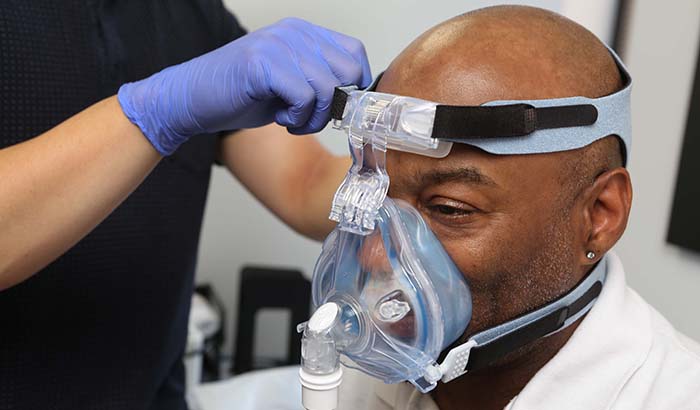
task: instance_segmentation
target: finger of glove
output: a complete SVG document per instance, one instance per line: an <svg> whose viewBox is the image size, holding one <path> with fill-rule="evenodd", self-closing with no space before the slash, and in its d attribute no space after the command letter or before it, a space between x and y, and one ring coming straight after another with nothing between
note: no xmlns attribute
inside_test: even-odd
<svg viewBox="0 0 700 410"><path fill-rule="evenodd" d="M330 109L333 99L335 87L340 85L340 81L333 73L320 54L299 56L300 60L300 65L308 83L314 89L315 95L315 107L307 123L299 127L288 127L290 133L297 134L305 134L317 132L324 128L330 119Z"/></svg>
<svg viewBox="0 0 700 410"><path fill-rule="evenodd" d="M340 85L350 85L352 84L360 86L363 82L364 70L361 64L354 59L347 50L341 47L336 43L328 38L317 36L314 39L323 58L331 71L340 82Z"/></svg>
<svg viewBox="0 0 700 410"><path fill-rule="evenodd" d="M365 49L361 41L352 37L342 34L297 18L287 18L278 22L274 30L291 30L290 36L294 41L308 36L312 36L324 53L334 74L345 84L356 84L363 88L369 86L371 82L371 72ZM343 67L348 60L340 55L349 55L356 63ZM360 78L355 81L356 73L356 65L360 66Z"/></svg>
<svg viewBox="0 0 700 410"><path fill-rule="evenodd" d="M330 30L319 28L327 32L330 39L336 43L350 54L353 58L362 68L362 74L360 82L358 84L361 88L365 88L369 86L372 80L371 71L365 48L361 41L355 38Z"/></svg>
<svg viewBox="0 0 700 410"><path fill-rule="evenodd" d="M283 126L295 128L304 125L309 119L314 111L316 99L316 93L312 87L308 82L305 75L301 70L299 66L295 64L290 64L287 60L286 64L277 64L271 68L272 76L270 87L273 93L281 99L286 105L286 107L276 112L274 121Z"/></svg>

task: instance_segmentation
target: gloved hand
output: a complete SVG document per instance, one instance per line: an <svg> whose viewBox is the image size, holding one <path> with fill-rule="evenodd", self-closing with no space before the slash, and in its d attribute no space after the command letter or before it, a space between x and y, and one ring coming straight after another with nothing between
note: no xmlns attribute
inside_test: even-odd
<svg viewBox="0 0 700 410"><path fill-rule="evenodd" d="M320 131L330 119L330 108L335 86L355 84L365 88L372 80L363 44L358 40L296 18L288 18L242 37L220 48L184 63L167 68L141 81L122 85L118 93L118 99L125 114L138 127L161 154L169 155L192 135L244 128L252 128L274 122L287 127L290 132L298 134Z"/></svg>

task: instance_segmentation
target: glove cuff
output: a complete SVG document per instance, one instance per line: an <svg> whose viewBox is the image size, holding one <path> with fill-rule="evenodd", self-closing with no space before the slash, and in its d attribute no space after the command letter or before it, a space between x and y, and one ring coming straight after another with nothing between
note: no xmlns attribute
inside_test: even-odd
<svg viewBox="0 0 700 410"><path fill-rule="evenodd" d="M155 80L154 76L143 80L124 84L118 89L117 98L124 114L130 121L138 127L146 138L161 155L168 156L172 154L187 138L173 132L161 121L165 120L157 112L159 92L150 83Z"/></svg>

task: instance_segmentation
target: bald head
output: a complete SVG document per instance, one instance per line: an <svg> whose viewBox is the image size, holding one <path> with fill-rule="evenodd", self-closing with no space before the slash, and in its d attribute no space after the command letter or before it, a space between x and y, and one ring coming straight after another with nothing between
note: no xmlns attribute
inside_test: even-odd
<svg viewBox="0 0 700 410"><path fill-rule="evenodd" d="M438 25L416 39L391 64L381 82L381 90L456 105L475 105L498 99L536 99L584 96L593 98L612 93L621 87L620 74L612 57L604 45L591 33L581 26L553 12L525 6L498 6L478 10L461 15Z"/></svg>
<svg viewBox="0 0 700 410"><path fill-rule="evenodd" d="M473 11L448 20L427 31L408 46L390 65L378 86L379 91L415 97L451 105L477 105L496 100L521 100L559 98L578 96L595 98L614 93L622 87L621 75L612 56L605 46L596 36L580 25L551 11L525 6L496 6ZM573 197L597 175L609 169L622 165L621 145L616 137L608 137L579 150L570 151L568 160L562 162L562 183L569 188L567 197Z"/></svg>

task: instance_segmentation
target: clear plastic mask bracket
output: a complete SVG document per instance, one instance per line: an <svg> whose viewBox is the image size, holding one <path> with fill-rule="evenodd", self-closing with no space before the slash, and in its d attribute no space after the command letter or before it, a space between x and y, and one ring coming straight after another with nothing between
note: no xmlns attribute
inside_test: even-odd
<svg viewBox="0 0 700 410"><path fill-rule="evenodd" d="M369 235L374 229L379 210L387 194L389 186L389 179L386 169L386 159L387 139L385 133L374 131L374 125L381 120L384 105L379 101L375 100L363 110L354 110L349 103L346 107L346 114L350 115L349 121L350 125L341 127L346 130L353 163L344 180L336 192L333 201L329 218L338 223L341 230L361 235ZM363 118L353 118L359 115ZM340 127L337 123L333 127Z"/></svg>

